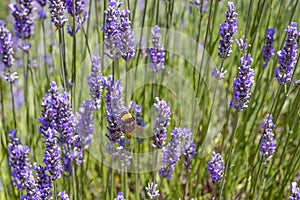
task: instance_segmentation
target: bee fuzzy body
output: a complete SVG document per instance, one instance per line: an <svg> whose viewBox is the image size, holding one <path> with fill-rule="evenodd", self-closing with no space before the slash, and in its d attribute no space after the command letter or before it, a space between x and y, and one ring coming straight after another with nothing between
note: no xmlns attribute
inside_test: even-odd
<svg viewBox="0 0 300 200"><path fill-rule="evenodd" d="M135 120L134 116L132 116L129 112L125 111L121 113L119 117L119 122L120 122L119 124L121 129L123 133L125 133L128 138L132 138L131 137L132 132L135 130Z"/></svg>

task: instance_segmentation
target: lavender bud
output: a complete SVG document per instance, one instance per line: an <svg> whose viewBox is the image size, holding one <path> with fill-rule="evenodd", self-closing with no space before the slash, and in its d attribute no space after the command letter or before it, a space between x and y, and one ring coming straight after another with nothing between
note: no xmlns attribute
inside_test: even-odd
<svg viewBox="0 0 300 200"><path fill-rule="evenodd" d="M162 45L161 42L160 28L157 24L151 31L153 48L150 48L148 51L151 61L150 65L151 69L155 72L157 72L165 68L164 64L165 58L165 50Z"/></svg>
<svg viewBox="0 0 300 200"><path fill-rule="evenodd" d="M115 200L125 200L123 192L118 192L118 194L116 198L113 199Z"/></svg>
<svg viewBox="0 0 300 200"><path fill-rule="evenodd" d="M51 17L51 20L57 28L62 28L64 25L68 20L65 18L64 14L65 8L66 10L65 1L63 0L49 0L49 5Z"/></svg>
<svg viewBox="0 0 300 200"><path fill-rule="evenodd" d="M300 30L297 30L297 23L293 22L292 22L290 26L289 25L285 31L286 32L288 36L285 42L283 49L277 52L278 54L278 62L280 65L279 67L275 68L275 77L280 85L284 85L286 83L291 82L293 71L294 66L295 67L296 63L296 59L298 46L297 43L297 39L300 34Z"/></svg>
<svg viewBox="0 0 300 200"><path fill-rule="evenodd" d="M131 22L129 18L130 11L127 9L122 11L121 10L120 17L120 28L119 26L120 32L120 40L119 47L122 58L127 62L128 61L135 56L135 46L134 41L135 37L133 31L132 31L130 26L131 24Z"/></svg>
<svg viewBox="0 0 300 200"><path fill-rule="evenodd" d="M94 125L92 110L92 105L91 101L87 100L88 101L84 101L79 110L79 121L76 126L76 132L80 137L83 144L83 148L87 149L90 144L93 137Z"/></svg>
<svg viewBox="0 0 300 200"><path fill-rule="evenodd" d="M238 78L235 78L234 81L232 88L234 88L234 97L230 104L233 107L239 111L241 111L248 106L249 99L251 94L250 90L254 82L254 70L250 68L250 64L252 61L251 55L249 53L247 58L246 55L241 58L241 65L238 70Z"/></svg>
<svg viewBox="0 0 300 200"><path fill-rule="evenodd" d="M220 29L219 34L222 38L219 43L219 48L218 46L219 52L219 54L220 58L225 59L229 57L232 50L233 36L236 31L237 33L237 15L238 15L235 11L234 5L233 2L228 2L227 8L228 6L228 10L226 13L226 21L220 25Z"/></svg>
<svg viewBox="0 0 300 200"><path fill-rule="evenodd" d="M112 59L114 59L119 56L118 47L120 42L119 41L119 29L118 18L120 15L120 9L119 9L122 4L123 3L118 0L109 0L108 3L108 9L104 11L105 15L105 22L102 28L102 30L104 33L104 42L106 47L108 51L106 54Z"/></svg>
<svg viewBox="0 0 300 200"><path fill-rule="evenodd" d="M261 157L262 162L265 164L267 163L275 152L276 150L276 143L275 143L273 130L272 130L275 126L272 120L273 119L272 114L268 114L264 120L261 126L265 129L264 130L262 138L260 151Z"/></svg>
<svg viewBox="0 0 300 200"><path fill-rule="evenodd" d="M62 200L70 200L69 196L68 195L65 191L58 193L58 197Z"/></svg>
<svg viewBox="0 0 300 200"><path fill-rule="evenodd" d="M223 178L225 166L224 165L224 161L222 156L218 153L215 153L213 150L211 159L208 163L208 167L207 170L210 175L212 176L212 180L214 184L218 184Z"/></svg>
<svg viewBox="0 0 300 200"><path fill-rule="evenodd" d="M5 26L5 22L4 21L0 21L0 54L2 54L2 60L5 66L6 67L10 68L13 65L14 61L13 55L14 53L13 47L12 36L10 32L7 28L3 27Z"/></svg>
<svg viewBox="0 0 300 200"><path fill-rule="evenodd" d="M159 197L160 196L159 191L160 190L156 190L157 188L157 184L153 184L153 182L149 183L148 182L148 187L145 187L146 191L147 191L147 195L151 200Z"/></svg>
<svg viewBox="0 0 300 200"><path fill-rule="evenodd" d="M57 138L55 137L56 133L57 132L53 129L49 128L47 132L47 135L48 137L45 142L46 148L43 161L45 164L46 165L45 168L49 171L51 180L53 181L57 179L61 176L62 172L62 166L60 161L61 157L60 149Z"/></svg>
<svg viewBox="0 0 300 200"><path fill-rule="evenodd" d="M93 101L93 109L95 110L99 110L101 106L101 96L102 94L104 77L103 77L101 72L100 57L92 57L91 59L92 65L91 70L91 74L92 75L88 76L88 84L90 87L90 95Z"/></svg>
<svg viewBox="0 0 300 200"><path fill-rule="evenodd" d="M17 131L15 130L10 130L9 133L10 142L8 146L8 156L9 164L12 170L11 169L11 174L13 181L13 182L17 187L18 190L22 190L26 188L26 184L29 179L28 173L29 173L31 167L31 163L29 161L29 149L27 146L23 146L21 142L16 136Z"/></svg>
<svg viewBox="0 0 300 200"><path fill-rule="evenodd" d="M289 199L292 200L299 200L300 198L300 188L296 186L298 185L297 184L296 182L292 182L291 186L290 190L291 189L292 194L291 194Z"/></svg>
<svg viewBox="0 0 300 200"><path fill-rule="evenodd" d="M33 175L32 171L30 169L28 172L27 170L28 176L28 180L26 182L26 195L22 195L21 199L24 200L45 200L41 198L41 192L38 187Z"/></svg>
<svg viewBox="0 0 300 200"><path fill-rule="evenodd" d="M41 198L44 200L50 199L52 195L51 190L52 186L52 182L49 175L48 176L47 172L46 168L45 168L40 165L37 165L35 162L34 167L34 168L36 172L37 176L36 181L37 187L40 192Z"/></svg>
<svg viewBox="0 0 300 200"><path fill-rule="evenodd" d="M169 125L170 117L171 113L169 105L163 100L159 100L159 99L157 96L155 99L154 107L156 115L156 119L154 129L153 138L153 142L152 146L157 149L161 149L164 146L166 137L167 127Z"/></svg>
<svg viewBox="0 0 300 200"><path fill-rule="evenodd" d="M273 28L268 28L267 31L267 36L265 38L265 45L262 49L263 69L265 69L265 68L273 56L274 54L274 46L273 48L274 37L275 29Z"/></svg>
<svg viewBox="0 0 300 200"><path fill-rule="evenodd" d="M221 71L220 71L216 68L215 67L211 75L217 79L217 80L221 80L224 79L225 75L227 72L227 70Z"/></svg>
<svg viewBox="0 0 300 200"><path fill-rule="evenodd" d="M199 10L202 8L202 11L206 11L207 9L207 2L208 4L207 0L201 1L203 0L191 0L190 3L190 5L197 7Z"/></svg>

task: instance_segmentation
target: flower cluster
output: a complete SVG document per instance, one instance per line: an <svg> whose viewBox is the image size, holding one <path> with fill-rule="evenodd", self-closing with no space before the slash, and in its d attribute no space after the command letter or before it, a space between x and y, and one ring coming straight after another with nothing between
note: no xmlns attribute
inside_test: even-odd
<svg viewBox="0 0 300 200"><path fill-rule="evenodd" d="M42 200L41 195L41 191L39 189L35 179L34 178L33 173L30 169L28 172L27 170L28 176L28 178L26 182L26 195L22 195L22 200Z"/></svg>
<svg viewBox="0 0 300 200"><path fill-rule="evenodd" d="M45 166L46 170L50 173L50 176L51 180L55 180L59 178L61 176L62 172L62 165L60 160L61 158L61 154L60 149L57 138L56 137L56 131L53 129L49 128L47 132L47 138L45 142L46 148L43 161L45 163L46 167Z"/></svg>
<svg viewBox="0 0 300 200"><path fill-rule="evenodd" d="M262 138L260 151L261 157L262 162L265 164L267 163L275 152L276 150L276 142L275 144L273 129L275 126L272 120L273 120L272 114L268 114L264 120L262 124L262 126L264 129L263 135Z"/></svg>
<svg viewBox="0 0 300 200"><path fill-rule="evenodd" d="M35 170L37 175L36 180L37 187L40 192L41 198L44 199L50 199L52 195L51 190L52 186L52 182L49 175L48 176L46 168L41 166L42 165L37 165L35 162L34 167Z"/></svg>
<svg viewBox="0 0 300 200"><path fill-rule="evenodd" d="M300 30L297 30L297 23L293 22L292 22L290 26L288 26L286 30L285 30L287 34L288 35L283 48L282 50L278 51L278 62L280 66L276 68L275 69L275 77L280 85L284 85L286 83L291 82L293 71L293 69L296 64L296 59L298 46L297 43L297 39L300 34Z"/></svg>
<svg viewBox="0 0 300 200"><path fill-rule="evenodd" d="M104 88L105 88L107 92L105 96L107 109L106 115L107 123L108 121L108 126L107 128L109 132L109 136L107 133L106 136L110 141L114 143L118 141L120 138L122 134L122 130L120 128L118 124L118 118L120 114L122 112L127 110L124 105L123 99L122 96L122 83L119 79L119 81L113 81L112 76L109 76L104 78Z"/></svg>
<svg viewBox="0 0 300 200"><path fill-rule="evenodd" d="M207 172L212 176L212 180L214 184L216 184L220 182L222 180L225 168L224 163L223 157L218 153L215 153L213 150L211 159L208 163Z"/></svg>
<svg viewBox="0 0 300 200"><path fill-rule="evenodd" d="M262 49L263 68L265 68L273 56L274 54L274 49L273 45L274 39L275 29L273 28L268 28L267 31L267 36L265 38L265 45Z"/></svg>
<svg viewBox="0 0 300 200"><path fill-rule="evenodd" d="M150 65L151 69L155 72L157 72L165 68L164 64L165 58L165 50L161 43L160 27L157 24L151 31L153 48L150 48L148 51L151 61Z"/></svg>
<svg viewBox="0 0 300 200"><path fill-rule="evenodd" d="M157 184L153 184L153 182L152 182L148 184L148 187L145 187L145 188L147 192L148 197L152 200L153 199L158 198L160 196L159 191L160 190L156 190L157 186Z"/></svg>
<svg viewBox="0 0 300 200"><path fill-rule="evenodd" d="M22 190L26 188L26 184L29 179L29 175L31 168L31 164L29 161L29 148L26 146L22 145L21 141L16 137L17 130L11 130L9 133L9 137L11 141L8 146L8 152L9 164L12 169L11 174L11 175L13 179L13 183L17 186L18 190Z"/></svg>
<svg viewBox="0 0 300 200"><path fill-rule="evenodd" d="M86 1L84 0L74 0L74 12L73 9L73 0L66 0L65 2L68 13L73 17L74 17L76 22L78 23L76 28L75 33L77 33L81 27L84 22L85 22L88 17L88 13L86 12L84 12L86 4ZM74 35L74 27L72 27L68 26L68 31L69 35L73 37Z"/></svg>
<svg viewBox="0 0 300 200"><path fill-rule="evenodd" d="M234 81L232 88L234 88L234 97L230 104L230 106L234 107L236 110L241 111L248 106L249 99L251 94L250 90L254 82L254 70L250 68L250 64L252 61L251 55L249 53L247 57L246 55L241 58L241 65L238 70L238 78L235 78Z"/></svg>
<svg viewBox="0 0 300 200"><path fill-rule="evenodd" d="M131 24L131 22L129 18L130 11L127 9L126 10L122 10L120 14L120 28L119 26L120 32L120 40L119 47L121 55L121 56L126 62L130 60L135 54L135 46L134 42L135 36L130 26Z"/></svg>
<svg viewBox="0 0 300 200"><path fill-rule="evenodd" d="M83 103L79 109L79 120L75 128L76 133L78 134L81 139L82 145L84 149L88 148L88 147L91 143L92 137L93 139L94 124L92 110L92 106L93 108L91 101L87 100L83 102Z"/></svg>
<svg viewBox="0 0 300 200"><path fill-rule="evenodd" d="M162 152L163 150L162 163L163 167L160 169L159 174L164 178L171 178L172 176L172 172L177 161L179 160L180 156L180 147L181 141L180 137L182 133L181 134L180 129L175 128L172 132L171 135L171 139L168 144L167 147L163 147Z"/></svg>
<svg viewBox="0 0 300 200"><path fill-rule="evenodd" d="M214 68L212 74L210 74L218 80L220 80L224 79L225 75L227 72L227 70L221 71L220 71L216 68Z"/></svg>
<svg viewBox="0 0 300 200"><path fill-rule="evenodd" d="M228 2L227 8L228 6L228 10L226 13L226 21L220 25L220 29L219 33L222 38L219 43L219 48L218 46L219 52L219 54L220 58L225 59L229 57L232 50L233 38L234 33L237 32L237 13L235 12L235 8L233 2Z"/></svg>
<svg viewBox="0 0 300 200"><path fill-rule="evenodd" d="M300 188L296 186L298 185L297 184L296 182L292 182L291 186L290 190L291 188L292 193L293 194L291 194L289 199L292 200L299 200L300 198Z"/></svg>
<svg viewBox="0 0 300 200"><path fill-rule="evenodd" d="M23 40L28 39L33 35L34 31L34 17L33 19L34 4L33 0L24 0L22 1L17 1L19 2L19 6L16 4L12 4L14 3L9 4L9 8L15 21L14 28L15 33L17 37Z"/></svg>
<svg viewBox="0 0 300 200"><path fill-rule="evenodd" d="M62 200L70 200L69 196L68 195L65 191L58 193L58 197Z"/></svg>
<svg viewBox="0 0 300 200"><path fill-rule="evenodd" d="M5 66L6 67L8 68L12 66L14 62L13 54L14 54L12 38L12 36L9 30L5 27L5 23L4 21L0 21L0 53L2 56L2 60Z"/></svg>
<svg viewBox="0 0 300 200"><path fill-rule="evenodd" d="M181 148L181 152L184 158L184 163L183 161L184 167L187 171L191 169L191 164L194 157L196 153L196 148L194 143L192 139L192 133L191 129L185 128L181 128L177 129L181 136L182 144Z"/></svg>
<svg viewBox="0 0 300 200"><path fill-rule="evenodd" d="M65 18L64 13L64 12L66 8L65 1L63 0L49 0L49 5L51 17L51 20L57 28L62 28L64 25L68 20Z"/></svg>
<svg viewBox="0 0 300 200"><path fill-rule="evenodd" d="M163 100L159 100L159 99L157 96L155 99L154 107L156 115L156 119L154 129L153 138L153 142L152 146L157 149L161 149L164 146L166 137L167 129L168 124L169 126L170 117L171 113L169 105Z"/></svg>
<svg viewBox="0 0 300 200"><path fill-rule="evenodd" d="M100 57L92 57L91 59L92 65L91 70L91 74L92 75L88 76L88 84L90 88L90 95L93 101L93 109L96 110L100 109L101 103L101 96L103 88L103 79L104 79L101 72Z"/></svg>

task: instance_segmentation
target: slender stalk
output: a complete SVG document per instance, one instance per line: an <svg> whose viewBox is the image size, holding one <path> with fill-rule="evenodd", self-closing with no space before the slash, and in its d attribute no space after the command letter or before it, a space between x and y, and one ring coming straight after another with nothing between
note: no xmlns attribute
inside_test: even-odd
<svg viewBox="0 0 300 200"><path fill-rule="evenodd" d="M54 195L53 193L54 196L54 200L57 200L57 191L56 180L53 181L54 189Z"/></svg>
<svg viewBox="0 0 300 200"><path fill-rule="evenodd" d="M76 175L76 171L77 171L73 163L72 168L72 174L73 188L73 196L74 200L77 200L77 192L78 192L77 188Z"/></svg>
<svg viewBox="0 0 300 200"><path fill-rule="evenodd" d="M152 194L153 195L155 183L156 181L156 175L157 173L156 168L158 156L158 151L157 149L155 153L154 164L153 179Z"/></svg>
<svg viewBox="0 0 300 200"><path fill-rule="evenodd" d="M45 28L45 21L43 18L42 22L42 26L43 38L43 45L44 49L43 47L44 53L44 68L45 74L47 81L48 84L49 82L49 77L47 68L47 64L46 60L47 58L46 43L46 38L45 31L46 33Z"/></svg>
<svg viewBox="0 0 300 200"><path fill-rule="evenodd" d="M61 78L63 83L63 87L66 92L67 90L67 81L66 81L67 79L65 67L65 63L64 58L65 55L64 50L63 33L62 27L60 30L59 28L59 42L60 56L61 72Z"/></svg>
<svg viewBox="0 0 300 200"><path fill-rule="evenodd" d="M263 183L265 176L265 174L266 166L264 166L261 177L260 183L259 192L257 196L256 200L258 200L262 192L264 187L263 188Z"/></svg>
<svg viewBox="0 0 300 200"><path fill-rule="evenodd" d="M16 128L16 115L15 102L13 92L13 85L14 84L10 83L10 90L11 94L12 102L13 116L14 128Z"/></svg>
<svg viewBox="0 0 300 200"><path fill-rule="evenodd" d="M231 156L233 151L234 143L234 139L236 132L239 119L239 116L240 112L239 112L234 115L236 115L234 121L233 131L231 137L230 144L230 148L226 162L225 170L223 180L222 178L221 189L219 198L220 200L222 199L223 191L227 177L227 174L230 162Z"/></svg>
<svg viewBox="0 0 300 200"><path fill-rule="evenodd" d="M126 76L125 91L125 106L129 105L128 104L128 100L127 102L128 96L128 61L126 61Z"/></svg>
<svg viewBox="0 0 300 200"><path fill-rule="evenodd" d="M110 159L110 163L108 167L109 167L108 171L107 172L106 187L106 191L105 189L106 193L106 200L110 199L109 198L109 192L108 192L110 176L112 175L112 163L113 161L111 157ZM113 177L111 177L112 184L110 185L113 186ZM111 190L112 190L112 188L111 186ZM111 197L112 199L112 196Z"/></svg>

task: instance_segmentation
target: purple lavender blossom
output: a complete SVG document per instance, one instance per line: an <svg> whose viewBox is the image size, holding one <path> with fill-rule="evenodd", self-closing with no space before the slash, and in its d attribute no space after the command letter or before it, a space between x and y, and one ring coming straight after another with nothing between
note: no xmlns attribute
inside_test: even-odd
<svg viewBox="0 0 300 200"><path fill-rule="evenodd" d="M219 33L222 38L219 43L219 48L218 46L219 52L219 54L220 58L225 59L229 57L232 50L233 38L234 33L237 32L237 15L238 15L235 11L234 5L233 2L228 2L227 8L228 6L228 10L226 13L226 21L220 25L220 29Z"/></svg>
<svg viewBox="0 0 300 200"><path fill-rule="evenodd" d="M103 87L103 79L104 79L101 72L100 57L96 57L91 57L92 66L91 69L91 74L92 75L88 76L88 84L90 87L90 95L93 101L93 109L95 110L99 110L101 106L101 98Z"/></svg>
<svg viewBox="0 0 300 200"><path fill-rule="evenodd" d="M73 12L73 0L67 0L65 1L67 10L69 14L73 17L75 17L75 21L78 23L75 32L73 27L68 26L68 31L69 35L73 37L74 36L74 32L77 33L81 27L84 22L85 22L88 17L88 13L86 12L84 12L86 4L86 1L84 0L74 0L75 7ZM75 14L74 12L75 10Z"/></svg>
<svg viewBox="0 0 300 200"><path fill-rule="evenodd" d="M36 181L37 187L40 192L41 199L44 200L50 199L52 195L51 190L52 186L52 182L49 175L48 176L46 168L41 166L42 165L37 165L35 162L34 167L34 168L36 172L37 178L36 176Z"/></svg>
<svg viewBox="0 0 300 200"><path fill-rule="evenodd" d="M36 0L41 7L44 7L46 5L47 1L45 0Z"/></svg>
<svg viewBox="0 0 300 200"><path fill-rule="evenodd" d="M273 120L272 114L268 114L264 120L261 126L265 129L264 130L262 138L260 150L261 158L262 162L265 164L267 163L275 152L276 150L276 143L275 143L273 130L275 126L272 120Z"/></svg>
<svg viewBox="0 0 300 200"><path fill-rule="evenodd" d="M286 83L291 82L292 77L293 73L293 68L295 67L296 63L296 58L298 46L297 43L297 39L300 34L300 30L297 30L297 23L293 22L292 22L290 26L289 25L285 31L286 32L288 36L285 42L283 49L277 52L278 56L278 62L280 66L276 68L275 69L275 77L280 85L284 85Z"/></svg>
<svg viewBox="0 0 300 200"><path fill-rule="evenodd" d="M147 192L147 195L151 200L159 197L160 196L159 192L160 191L155 188L157 188L157 184L153 185L153 182L149 183L148 182L148 187L146 186L145 188Z"/></svg>
<svg viewBox="0 0 300 200"><path fill-rule="evenodd" d="M120 15L120 9L119 9L122 4L123 3L118 0L109 0L108 3L108 9L104 11L105 15L105 22L102 28L102 30L104 33L104 42L106 47L108 51L106 54L112 59L114 59L119 56L118 48L119 44L119 31L118 18Z"/></svg>
<svg viewBox="0 0 300 200"><path fill-rule="evenodd" d="M107 123L108 121L108 126L107 128L109 132L109 136L107 133L106 136L110 141L114 143L118 141L120 138L122 134L122 130L119 126L119 119L118 121L119 116L123 111L127 111L127 109L125 108L122 96L122 83L119 79L119 81L113 81L112 76L109 76L104 78L104 88L105 88L107 92L105 96L107 109L106 115Z"/></svg>
<svg viewBox="0 0 300 200"><path fill-rule="evenodd" d="M70 200L69 196L68 195L65 191L58 193L58 197L62 200Z"/></svg>
<svg viewBox="0 0 300 200"><path fill-rule="evenodd" d="M152 146L157 149L161 149L164 145L165 143L165 139L167 138L166 134L167 130L167 126L169 125L170 117L171 113L169 105L163 100L159 100L159 99L157 96L155 99L154 107L156 115L156 119L154 129L153 138L153 142Z"/></svg>
<svg viewBox="0 0 300 200"><path fill-rule="evenodd" d="M118 192L118 194L116 198L113 199L115 200L125 200L123 192Z"/></svg>
<svg viewBox="0 0 300 200"><path fill-rule="evenodd" d="M185 128L178 128L177 130L180 135L182 141L181 142L181 154L182 154L184 158L184 162L183 163L184 167L188 172L191 168L191 164L194 157L196 153L196 148L194 143L192 139L192 133L191 129Z"/></svg>
<svg viewBox="0 0 300 200"><path fill-rule="evenodd" d="M227 70L221 71L220 71L216 68L215 67L211 75L217 79L217 80L221 80L224 79L225 75L227 72Z"/></svg>
<svg viewBox="0 0 300 200"><path fill-rule="evenodd" d="M91 101L87 100L83 102L83 103L79 109L79 121L77 124L75 129L81 140L83 148L86 149L87 149L90 144L93 137L94 125L92 110L92 105Z"/></svg>
<svg viewBox="0 0 300 200"><path fill-rule="evenodd" d="M51 17L51 20L57 28L62 28L64 25L68 20L65 18L64 14L65 8L66 10L65 1L63 0L49 0L49 5Z"/></svg>
<svg viewBox="0 0 300 200"><path fill-rule="evenodd" d="M247 58L246 55L241 58L241 65L238 70L238 78L235 78L234 81L232 88L234 88L234 97L230 104L230 106L234 107L236 110L241 111L248 106L249 99L251 94L250 89L254 82L254 70L250 68L250 64L252 61L251 55L249 53Z"/></svg>
<svg viewBox="0 0 300 200"><path fill-rule="evenodd" d="M60 149L57 138L55 137L56 135L56 131L53 129L49 128L46 133L48 137L47 138L45 142L46 148L43 161L44 162L46 166L45 167L50 174L50 177L52 181L56 180L57 179L61 176L62 172L61 158L61 154Z"/></svg>
<svg viewBox="0 0 300 200"><path fill-rule="evenodd" d="M11 174L13 181L13 182L17 187L18 190L22 190L26 188L26 184L29 179L29 172L31 168L31 164L29 161L29 148L26 146L22 145L21 141L16 137L17 130L10 130L9 133L10 142L8 146L8 154L9 164L12 170L11 169Z"/></svg>
<svg viewBox="0 0 300 200"><path fill-rule="evenodd" d="M4 21L0 21L0 53L2 56L2 62L4 63L5 67L9 68L13 65L14 61L13 55L14 53L13 47L12 36L9 30L5 27L5 23Z"/></svg>
<svg viewBox="0 0 300 200"><path fill-rule="evenodd" d="M151 31L153 48L150 48L148 51L151 61L150 65L151 69L155 72L157 72L165 68L164 64L165 58L165 50L162 45L161 42L160 28L157 24Z"/></svg>
<svg viewBox="0 0 300 200"><path fill-rule="evenodd" d="M297 186L297 182L292 182L291 186L290 190L291 189L292 194L291 194L289 199L292 200L299 200L300 198L300 188L298 187Z"/></svg>
<svg viewBox="0 0 300 200"><path fill-rule="evenodd" d="M45 200L41 198L41 192L38 187L33 175L33 173L30 169L28 172L27 170L28 176L28 180L26 182L26 195L22 195L21 199L24 200Z"/></svg>
<svg viewBox="0 0 300 200"><path fill-rule="evenodd" d="M19 6L16 4L12 4L14 3L9 4L9 9L15 21L14 26L15 35L19 38L23 40L29 39L33 34L34 32L34 20L33 13L34 9L33 0L24 0L22 1L17 1L19 2Z"/></svg>
<svg viewBox="0 0 300 200"><path fill-rule="evenodd" d="M46 131L50 128L55 130L60 133L60 138L62 143L67 143L71 142L74 131L73 122L74 124L74 118L71 107L71 103L69 99L69 94L66 92L62 94L59 93L59 89L55 82L51 82L49 92L50 93L46 94L42 101L42 116L38 118L41 124L40 131L47 139L48 137Z"/></svg>
<svg viewBox="0 0 300 200"><path fill-rule="evenodd" d="M273 56L274 54L274 49L273 45L274 39L275 29L273 28L268 28L267 31L267 36L265 38L265 45L262 49L263 69L265 69L265 68Z"/></svg>
<svg viewBox="0 0 300 200"><path fill-rule="evenodd" d="M120 14L120 28L119 26L120 32L120 40L119 47L121 55L121 56L126 62L133 58L135 54L135 46L134 41L135 37L133 31L132 31L130 26L131 24L131 22L129 18L130 11L127 9L126 10L122 10Z"/></svg>
<svg viewBox="0 0 300 200"><path fill-rule="evenodd" d="M168 144L166 148L165 146L162 150L163 154L162 159L162 163L163 167L160 169L159 174L164 178L172 178L172 172L177 161L179 160L180 156L180 148L182 133L183 135L182 129L178 128L176 128L172 131L171 135L171 139Z"/></svg>
<svg viewBox="0 0 300 200"><path fill-rule="evenodd" d="M218 153L215 153L213 150L211 159L208 163L208 165L207 172L212 176L212 180L214 184L218 184L223 178L224 170L225 169L223 157Z"/></svg>

